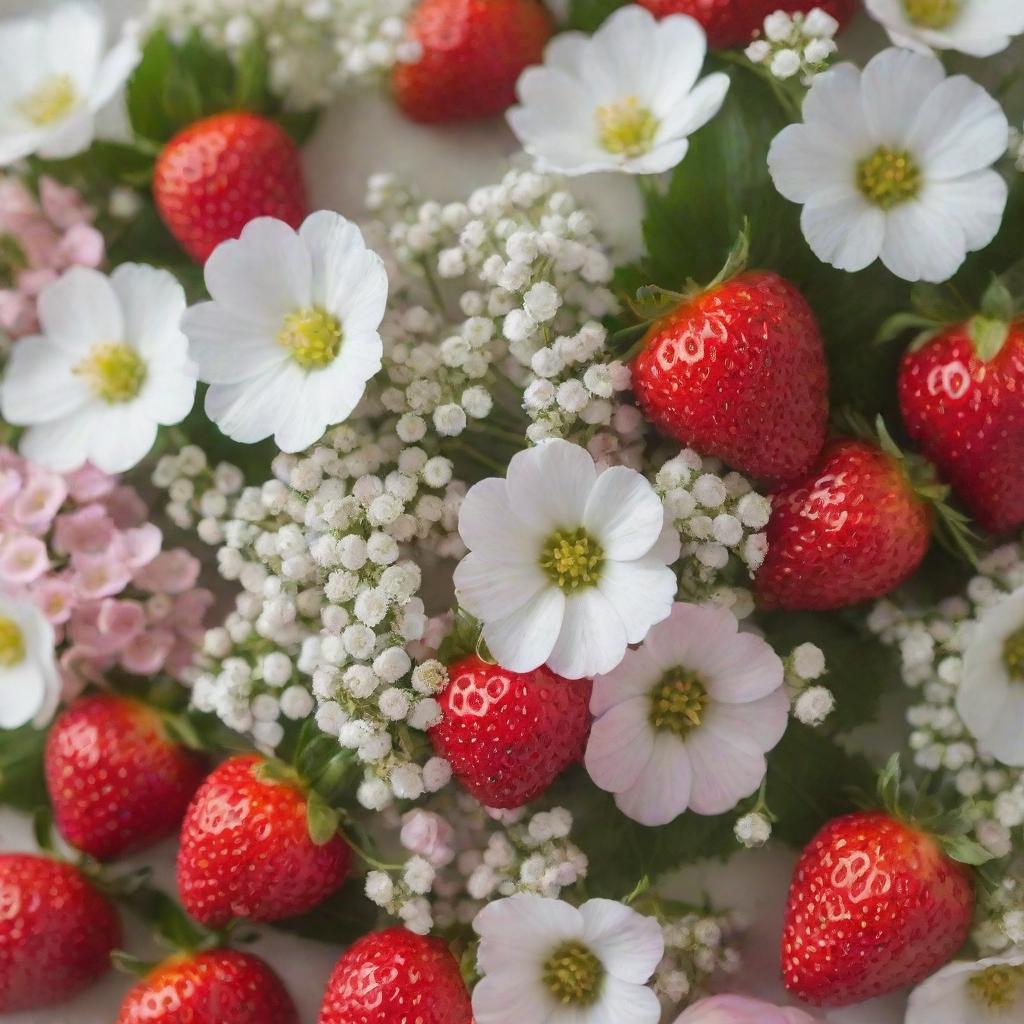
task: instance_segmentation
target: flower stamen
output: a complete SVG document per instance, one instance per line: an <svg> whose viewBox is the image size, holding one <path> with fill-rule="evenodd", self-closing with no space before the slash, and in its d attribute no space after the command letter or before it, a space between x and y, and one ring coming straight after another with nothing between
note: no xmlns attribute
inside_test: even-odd
<svg viewBox="0 0 1024 1024"><path fill-rule="evenodd" d="M904 0L904 6L908 19L915 24L926 28L939 29L945 28L952 24L960 13L961 0Z"/></svg>
<svg viewBox="0 0 1024 1024"><path fill-rule="evenodd" d="M622 100L598 107L595 114L599 140L603 148L609 153L631 157L643 155L651 150L659 127L659 122L650 109L641 105L636 96L629 96Z"/></svg>
<svg viewBox="0 0 1024 1024"><path fill-rule="evenodd" d="M5 616L0 616L0 668L12 668L24 661L26 654L24 636L21 629L13 619Z"/></svg>
<svg viewBox="0 0 1024 1024"><path fill-rule="evenodd" d="M128 344L113 342L103 342L92 346L86 358L74 368L74 372L84 377L96 397L111 404L127 402L136 397L141 389L146 377L146 365L136 350Z"/></svg>
<svg viewBox="0 0 1024 1024"><path fill-rule="evenodd" d="M51 124L66 116L78 101L78 95L73 81L69 75L59 74L49 77L38 87L17 104L17 108L28 120L37 125L42 126Z"/></svg>
<svg viewBox="0 0 1024 1024"><path fill-rule="evenodd" d="M1003 1011L1013 1008L1024 984L1024 966L995 965L970 978L968 982L968 989L970 997L990 1011Z"/></svg>
<svg viewBox="0 0 1024 1024"><path fill-rule="evenodd" d="M583 587L589 587L597 584L604 564L604 553L599 544L582 527L572 531L556 531L543 547L540 564L551 579L565 592L571 593Z"/></svg>
<svg viewBox="0 0 1024 1024"><path fill-rule="evenodd" d="M703 716L711 698L697 675L682 669L676 669L667 673L651 693L650 721L656 730L670 732L681 738L702 724Z"/></svg>
<svg viewBox="0 0 1024 1024"><path fill-rule="evenodd" d="M334 361L342 344L342 328L337 318L321 308L311 307L288 314L277 337L278 343L287 349L294 361L307 370L322 369Z"/></svg>
<svg viewBox="0 0 1024 1024"><path fill-rule="evenodd" d="M857 183L860 190L867 198L884 209L889 209L912 199L919 193L922 183L921 171L910 153L904 150L896 150L881 145L873 154L860 162L857 167Z"/></svg>
<svg viewBox="0 0 1024 1024"><path fill-rule="evenodd" d="M545 963L543 978L553 996L562 1004L586 1007L594 1005L599 998L605 971L603 964L586 946L578 942L568 942L556 950Z"/></svg>

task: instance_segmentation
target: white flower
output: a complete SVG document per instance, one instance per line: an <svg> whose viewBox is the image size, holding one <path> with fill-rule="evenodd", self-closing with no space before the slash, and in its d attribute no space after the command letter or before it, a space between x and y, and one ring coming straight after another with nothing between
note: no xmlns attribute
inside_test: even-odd
<svg viewBox="0 0 1024 1024"><path fill-rule="evenodd" d="M688 137L719 111L729 86L728 76L716 72L697 82L706 54L706 36L698 23L686 15L674 15L657 22L646 9L631 4L614 13L592 37L576 32L562 33L547 46L544 65L525 70L517 85L520 105L509 110L508 121L526 151L535 159L537 168L576 176L603 170L649 175L670 169L681 161L688 150Z"/></svg>
<svg viewBox="0 0 1024 1024"><path fill-rule="evenodd" d="M735 615L722 607L676 604L669 618L652 629L641 648L629 652L615 671L595 679L591 708L595 718L585 757L587 770L597 786L615 794L617 806L629 817L647 826L666 825L688 809L704 815L722 814L756 791L766 773L765 753L778 744L787 726L788 700L782 688L784 672L781 660L764 640L751 633L738 633Z"/></svg>
<svg viewBox="0 0 1024 1024"><path fill-rule="evenodd" d="M665 527L663 506L650 484L638 472L621 466L599 472L589 452L564 440L554 440L512 456L505 479L491 478L472 486L462 506L458 529L470 552L454 571L460 605L483 622L483 636L494 657L507 669L524 673L546 662L558 674L575 679L611 670L620 662L628 644L641 642L652 625L669 615L677 583L669 564L679 555L678 535Z"/></svg>
<svg viewBox="0 0 1024 1024"><path fill-rule="evenodd" d="M970 252L986 247L999 229L1007 199L1007 183L990 167L1005 154L1009 128L1005 113L984 89L963 76L947 77L939 60L906 50L888 49L871 60L862 72L851 64L842 64L816 77L803 105L804 123L787 126L773 141L767 162L776 187L788 199L803 205L801 224L810 247L820 259L844 271L860 271L880 257L887 268L902 279L941 282L952 276Z"/></svg>
<svg viewBox="0 0 1024 1024"><path fill-rule="evenodd" d="M1017 0L867 0L866 5L871 16L885 27L893 43L899 46L926 51L951 49L977 57L987 57L1005 50L1013 37L1024 33L1024 6Z"/></svg>
<svg viewBox="0 0 1024 1024"><path fill-rule="evenodd" d="M664 954L664 939L658 922L606 898L589 900L578 909L564 902L530 894L520 894L490 903L478 913L473 926L481 938L477 962L484 976L473 991L473 1011L476 1024L605 1024L609 1022L657 1024L662 1014L658 998L646 984Z"/></svg>
<svg viewBox="0 0 1024 1024"><path fill-rule="evenodd" d="M272 217L252 220L237 239L221 243L205 264L205 281L213 300L189 309L184 324L199 366L200 379L211 384L206 400L206 412L235 442L252 443L272 435L284 452L298 452L316 442L328 427L346 419L357 405L368 381L381 368L382 344L378 330L387 300L387 274L379 257L367 248L358 228L337 214L321 210L307 218L298 232Z"/></svg>
<svg viewBox="0 0 1024 1024"><path fill-rule="evenodd" d="M141 57L137 45L128 36L104 54L105 20L100 6L90 2L68 2L34 18L8 19L0 23L0 167L34 154L57 160L85 150L92 143L95 117L127 79Z"/></svg>
<svg viewBox="0 0 1024 1024"><path fill-rule="evenodd" d="M109 473L120 473L136 465L151 449L159 426L179 423L193 406L196 381L181 323L186 303L183 289L169 272L136 264L121 264L110 277L90 268L74 267L42 292L38 301L42 334L22 339L14 348L0 391L1 415L11 423L28 426L19 446L26 458L60 472L76 469L87 461Z"/></svg>
<svg viewBox="0 0 1024 1024"><path fill-rule="evenodd" d="M35 606L0 596L0 729L14 729L31 722L37 727L47 724L52 717L60 698L61 684L54 653L54 629Z"/></svg>
<svg viewBox="0 0 1024 1024"><path fill-rule="evenodd" d="M1014 767L1024 767L1024 588L1020 588L983 612L971 634L971 638L964 653L962 678L956 696L957 711L971 733L985 750L1003 764Z"/></svg>
<svg viewBox="0 0 1024 1024"><path fill-rule="evenodd" d="M1013 955L986 959L975 962L956 961L947 965L916 988L910 996L904 1024L960 1024L983 1021L987 1024L1018 1024L1024 1017L1024 951Z"/></svg>

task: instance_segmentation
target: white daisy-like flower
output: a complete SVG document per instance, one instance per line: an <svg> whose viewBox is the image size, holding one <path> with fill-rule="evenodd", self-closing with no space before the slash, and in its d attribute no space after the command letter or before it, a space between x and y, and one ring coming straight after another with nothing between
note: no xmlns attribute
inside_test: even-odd
<svg viewBox="0 0 1024 1024"><path fill-rule="evenodd" d="M787 726L788 700L783 689L784 667L776 653L760 636L739 632L736 617L725 608L676 603L669 618L653 628L640 648L630 651L615 670L595 679L591 707L595 717L585 757L586 770L599 787L613 793L622 813L646 826L666 825L688 809L707 815L722 814L756 791L767 773L765 754L778 744Z"/></svg>
<svg viewBox="0 0 1024 1024"><path fill-rule="evenodd" d="M333 211L310 214L297 232L281 220L260 217L247 224L238 239L220 243L205 265L205 282L213 300L190 308L184 322L201 379L211 385L206 398L206 413L233 440L249 444L273 435L279 449L293 454L317 442L328 427L346 420L361 399L367 381L382 368L382 343L378 330L383 318L388 292L387 274L380 258L368 248L358 227Z"/></svg>
<svg viewBox="0 0 1024 1024"><path fill-rule="evenodd" d="M970 1022L989 1024L1017 1024L1024 1019L1024 951L1012 955L989 958L974 962L953 962L935 973L911 993L904 1024L964 1024Z"/></svg>
<svg viewBox="0 0 1024 1024"><path fill-rule="evenodd" d="M557 674L574 679L612 670L622 658L628 644L641 642L653 624L668 616L676 590L676 578L669 566L679 555L678 533L666 526L663 505L648 481L637 471L619 465L599 473L592 456L581 447L562 440L552 440L512 456L505 479L491 478L472 486L461 508L459 531L470 552L454 571L459 604L483 623L483 637L497 662L512 671L527 672L545 663Z"/></svg>
<svg viewBox="0 0 1024 1024"><path fill-rule="evenodd" d="M957 693L956 704L958 713L981 747L1004 765L1024 768L1024 588L1020 588L983 612L974 629L964 655L962 677Z"/></svg>
<svg viewBox="0 0 1024 1024"><path fill-rule="evenodd" d="M1024 5L1018 0L866 0L867 10L874 19L884 26L895 45L928 52L932 50L955 50L976 57L987 57L1005 50L1013 37L1024 33Z"/></svg>
<svg viewBox="0 0 1024 1024"><path fill-rule="evenodd" d="M706 35L698 22L686 15L674 15L658 21L639 5L626 5L610 17L593 36L572 32L560 34L547 46L543 65L526 69L516 86L520 105L508 111L508 121L524 148L534 158L538 170L577 175L602 171L653 174L675 167L687 153L689 136L718 113L729 87L729 76L716 72L697 82L706 57Z"/></svg>
<svg viewBox="0 0 1024 1024"><path fill-rule="evenodd" d="M767 160L774 183L783 196L803 205L801 225L809 245L820 259L844 271L860 271L879 258L891 272L906 280L940 282L952 276L970 252L987 246L999 229L1007 201L1007 184L991 166L1005 154L1009 129L1007 118L997 102L980 86L961 75L947 78L939 60L907 50L887 49L871 60L863 71L846 63L817 76L803 104L804 123L787 126L773 141Z"/></svg>
<svg viewBox="0 0 1024 1024"><path fill-rule="evenodd" d="M95 117L128 78L141 56L136 42L127 36L106 53L105 48L105 17L97 3L67 2L37 17L15 18L0 23L0 167L33 154L58 159L83 151L92 143Z"/></svg>
<svg viewBox="0 0 1024 1024"><path fill-rule="evenodd" d="M108 473L121 473L135 466L151 449L159 426L179 423L193 407L196 384L195 369L188 357L188 344L180 326L187 302L182 287L170 272L144 265L122 264L109 277L93 269L74 267L40 293L38 308L42 334L21 339L14 348L0 390L0 411L7 422L28 427L20 442L21 453L32 461L61 472L77 469L87 461Z"/></svg>
<svg viewBox="0 0 1024 1024"><path fill-rule="evenodd" d="M473 1010L476 1024L646 1024L657 1024L662 1014L659 1000L647 983L664 954L664 939L658 922L612 900L593 899L576 908L562 901L529 894L521 894L489 903L478 914L473 925L480 938L477 963L484 976L473 990Z"/></svg>
<svg viewBox="0 0 1024 1024"><path fill-rule="evenodd" d="M52 717L60 698L61 684L54 653L55 638L52 626L35 606L0 596L0 729L14 729L31 722L37 727L47 724Z"/></svg>

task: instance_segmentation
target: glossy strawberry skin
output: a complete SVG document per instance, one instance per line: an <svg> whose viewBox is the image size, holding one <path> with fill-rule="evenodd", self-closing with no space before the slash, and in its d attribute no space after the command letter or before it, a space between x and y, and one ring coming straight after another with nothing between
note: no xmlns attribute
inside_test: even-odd
<svg viewBox="0 0 1024 1024"><path fill-rule="evenodd" d="M809 844L796 867L788 902L782 944L782 970L786 987L798 997L817 1006L843 1007L918 983L948 962L968 938L975 901L973 885L967 869L949 858L933 839L880 812L853 814L830 822Z"/></svg>
<svg viewBox="0 0 1024 1024"><path fill-rule="evenodd" d="M755 578L755 590L762 606L771 608L821 610L839 608L880 597L901 584L917 570L929 547L932 516L929 506L915 494L898 461L866 441L842 440L829 443L811 474L771 496L772 510L767 529L768 553Z"/></svg>
<svg viewBox="0 0 1024 1024"><path fill-rule="evenodd" d="M633 388L640 409L660 431L757 479L773 484L790 481L808 470L824 444L828 412L826 360L820 331L812 310L795 287L774 273L749 271L682 304L652 325L632 366Z"/></svg>
<svg viewBox="0 0 1024 1024"><path fill-rule="evenodd" d="M306 913L339 888L349 873L352 852L342 837L336 835L326 845L316 846L308 834L306 796L292 783L260 779L256 774L264 759L252 754L230 758L209 775L195 796L184 818L177 864L178 890L185 909L196 921L217 929L236 917L267 922Z"/></svg>
<svg viewBox="0 0 1024 1024"><path fill-rule="evenodd" d="M141 849L174 834L194 793L205 775L205 759L168 738L158 714L137 701L106 694L79 700L56 720L47 738L44 772L58 830L68 843L102 862Z"/></svg>
<svg viewBox="0 0 1024 1024"><path fill-rule="evenodd" d="M458 963L441 940L416 935L400 927L368 935L356 943L341 957L330 978L317 1024L472 1024L472 1011L469 994L461 976Z"/></svg>
<svg viewBox="0 0 1024 1024"><path fill-rule="evenodd" d="M965 325L945 331L903 358L899 374L899 396L904 425L920 449L937 467L982 528L993 534L1002 534L1024 525L1024 373L1024 321L1011 326L1010 334L1000 352L988 363L978 358Z"/></svg>
<svg viewBox="0 0 1024 1024"><path fill-rule="evenodd" d="M816 7L824 9L842 24L848 22L860 7L859 0L637 0L640 4L660 18L673 14L686 14L695 18L705 28L710 48L723 49L747 45L761 29L765 18L779 9L790 13L807 12Z"/></svg>
<svg viewBox="0 0 1024 1024"><path fill-rule="evenodd" d="M299 1024L298 1012L291 997L278 977L263 960L252 955L228 949L216 949L190 956L175 957L160 965L130 991L123 1002L115 1024Z"/></svg>
<svg viewBox="0 0 1024 1024"><path fill-rule="evenodd" d="M185 251L198 263L204 263L216 246L227 239L237 238L244 226L255 217L269 216L298 227L306 215L306 197L299 152L295 143L280 126L266 118L251 113L235 112L214 115L189 126L167 143L156 162L153 183L154 198L163 221Z"/></svg>
<svg viewBox="0 0 1024 1024"><path fill-rule="evenodd" d="M393 81L397 103L409 118L426 124L487 117L501 113L515 102L515 85L523 70L542 61L544 49L553 32L553 23L545 7L537 0L423 0L411 16L410 34L420 45L423 53L416 63L396 65Z"/></svg>
<svg viewBox="0 0 1024 1024"><path fill-rule="evenodd" d="M22 854L0 854L0 1014L39 1008L69 1000L95 983L110 968L110 953L121 944L121 926L116 910L85 878L76 867L46 857Z"/></svg>
<svg viewBox="0 0 1024 1024"><path fill-rule="evenodd" d="M542 667L528 673L514 673L470 655L449 667L449 685L439 698L444 718L428 733L437 753L449 760L456 778L485 806L508 809L521 807L540 796L568 766L582 758L591 726L589 707L592 685L590 679L567 680Z"/></svg>

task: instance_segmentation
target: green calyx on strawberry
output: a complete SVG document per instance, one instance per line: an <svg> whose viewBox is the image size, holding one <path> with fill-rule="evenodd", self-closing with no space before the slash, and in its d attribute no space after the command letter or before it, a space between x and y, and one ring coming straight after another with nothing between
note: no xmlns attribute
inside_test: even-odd
<svg viewBox="0 0 1024 1024"><path fill-rule="evenodd" d="M645 333L630 353L633 389L639 409L662 433L773 487L787 483L808 470L825 442L828 413L828 376L822 337L812 309L791 283L771 272L746 270L750 239L745 226L719 275L706 287L690 282L682 293L652 287L641 289L632 308L644 322Z"/></svg>

